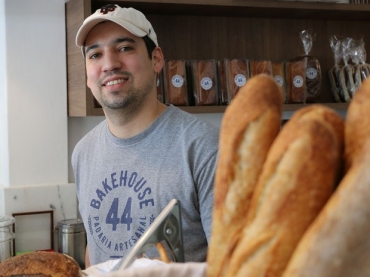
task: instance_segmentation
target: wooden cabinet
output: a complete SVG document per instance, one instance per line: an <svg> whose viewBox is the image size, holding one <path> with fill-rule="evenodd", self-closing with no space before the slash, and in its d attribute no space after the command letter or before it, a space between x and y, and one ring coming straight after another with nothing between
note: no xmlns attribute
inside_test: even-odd
<svg viewBox="0 0 370 277"><path fill-rule="evenodd" d="M103 111L96 103L86 84L84 61L79 48L74 43L77 31L85 18L97 9L106 4L115 3L123 7L133 7L142 11L151 22L157 34L159 43L163 50L166 59L208 59L243 58L261 60L281 61L295 57L304 53L299 35L299 31L311 29L317 34L310 54L318 58L321 64L323 79L319 102L339 110L345 110L349 104L343 103L333 103L334 99L331 93L327 72L334 64L334 58L329 42L330 36L350 37L364 40L367 53L369 53L370 35L370 5L360 4L348 4L313 2L238 0L139 0L132 1L116 0L70 0L66 3L68 91L69 116L80 116L103 115ZM208 113L221 112L225 111L225 106L197 106L182 108L193 113ZM293 111L304 106L297 104L285 104L284 111Z"/></svg>

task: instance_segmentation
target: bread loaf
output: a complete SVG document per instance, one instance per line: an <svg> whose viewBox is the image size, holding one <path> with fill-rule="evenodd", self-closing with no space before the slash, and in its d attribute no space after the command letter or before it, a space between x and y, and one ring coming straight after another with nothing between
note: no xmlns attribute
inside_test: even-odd
<svg viewBox="0 0 370 277"><path fill-rule="evenodd" d="M83 275L81 269L75 260L71 257L67 255L61 253L55 252L32 252L10 258L0 263L0 277L21 276L35 276L66 277L79 277Z"/></svg>
<svg viewBox="0 0 370 277"><path fill-rule="evenodd" d="M185 106L189 105L189 100L188 98L187 85L186 64L184 60L166 60L163 69L164 90L165 96L165 100L166 104L172 104L178 106Z"/></svg>
<svg viewBox="0 0 370 277"><path fill-rule="evenodd" d="M249 80L239 91L235 98L226 110L221 125L219 149L219 158L216 172L215 183L213 219L212 234L207 259L208 265L207 276L222 276L223 269L226 267L235 243L245 222L251 197L263 166L269 148L279 131L282 109L282 96L274 79L265 75L257 75Z"/></svg>
<svg viewBox="0 0 370 277"><path fill-rule="evenodd" d="M357 91L348 108L345 124L345 156L346 172L337 189L317 218L306 232L295 251L283 277L302 277L307 276L334 277L353 277L370 276L370 206L366 203L370 197L370 127L368 121L370 113L370 80L366 80Z"/></svg>
<svg viewBox="0 0 370 277"><path fill-rule="evenodd" d="M239 91L242 86L244 86L249 78L250 74L249 69L249 61L245 59L225 59L224 62L226 78L227 89L228 93L228 103L231 103Z"/></svg>
<svg viewBox="0 0 370 277"><path fill-rule="evenodd" d="M274 277L281 276L295 248L303 234L332 194L341 165L341 160L343 149L343 141L344 127L343 120L335 111L320 105L315 105L298 110L284 126L272 145L265 162L261 176L255 189L249 209L248 218L236 247L232 255L226 277L260 277L265 276ZM225 232L228 232L229 225L225 225ZM320 275L310 275L318 277Z"/></svg>
<svg viewBox="0 0 370 277"><path fill-rule="evenodd" d="M361 277L370 276L370 206L368 203L370 196L370 144L367 143L362 152L344 177L333 195L317 218L307 231L297 247L287 268L282 277L310 277L314 276L321 277Z"/></svg>
<svg viewBox="0 0 370 277"><path fill-rule="evenodd" d="M217 71L217 65L215 60L195 60L191 62L191 71L193 75L193 90L195 101L195 106L212 105L218 105L218 94Z"/></svg>
<svg viewBox="0 0 370 277"><path fill-rule="evenodd" d="M285 72L286 77L287 93L286 103L306 103L306 89L307 91L306 82L306 73L305 75L307 65L305 60L300 60L296 61L287 61L285 68L286 74Z"/></svg>
<svg viewBox="0 0 370 277"><path fill-rule="evenodd" d="M348 108L346 116L345 135L345 155L346 171L350 168L356 157L358 157L361 152L366 140L368 140L370 136L370 124L369 120L370 112L370 79L366 79L362 84L355 94Z"/></svg>
<svg viewBox="0 0 370 277"><path fill-rule="evenodd" d="M260 61L252 60L254 61L250 61L250 73L251 77L252 77L259 74L264 74L273 77L272 69L272 65L271 61L262 60Z"/></svg>

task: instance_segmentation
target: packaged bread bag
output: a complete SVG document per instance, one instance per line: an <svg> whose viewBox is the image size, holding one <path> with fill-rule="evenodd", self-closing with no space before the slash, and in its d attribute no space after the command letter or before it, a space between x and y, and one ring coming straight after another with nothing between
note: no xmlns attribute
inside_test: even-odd
<svg viewBox="0 0 370 277"><path fill-rule="evenodd" d="M334 57L334 66L328 70L328 75L331 87L332 94L334 98L335 102L345 102L345 99L341 85L340 78L341 67L342 55L342 45L341 41L337 36L333 35L329 40L331 49L332 49Z"/></svg>
<svg viewBox="0 0 370 277"><path fill-rule="evenodd" d="M304 101L300 101L303 103L317 103L320 93L322 79L320 62L317 58L310 54L313 46L313 42L316 38L316 34L310 30L304 30L300 32L300 36L304 50L304 54L296 57L287 65L294 68L296 68L301 62L301 66L305 66L304 71L304 77L303 75L304 82L299 91L300 95L304 93ZM297 103L297 100L293 93L298 93L296 89L294 92L290 92L293 96L291 100L295 103ZM294 70L289 70L289 67L287 73L294 74ZM286 76L289 78L294 81L294 76ZM293 83L293 89L297 88L295 87L296 83ZM299 63L293 65L290 63ZM296 84L300 84L299 82ZM292 83L291 86L292 89Z"/></svg>
<svg viewBox="0 0 370 277"><path fill-rule="evenodd" d="M189 101L187 89L187 80L186 65L184 60L166 60L163 69L163 74L165 101L166 104L172 104L178 106L189 106Z"/></svg>

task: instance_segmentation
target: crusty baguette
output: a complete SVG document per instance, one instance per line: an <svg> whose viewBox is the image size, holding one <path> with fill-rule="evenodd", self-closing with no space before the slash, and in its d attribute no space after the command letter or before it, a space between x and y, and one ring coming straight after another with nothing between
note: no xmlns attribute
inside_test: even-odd
<svg viewBox="0 0 370 277"><path fill-rule="evenodd" d="M221 125L219 149L219 158L216 172L215 183L213 219L212 233L207 260L208 264L207 277L222 276L223 269L227 263L234 244L237 240L240 230L244 224L250 201L253 191L257 182L269 148L279 131L280 127L282 108L282 96L276 83L272 78L264 75L257 75L249 80L240 90L230 105L226 109Z"/></svg>
<svg viewBox="0 0 370 277"><path fill-rule="evenodd" d="M370 206L368 202L370 198L370 145L368 142L359 156L359 158L354 161L353 165L344 177L335 192L314 222L306 232L295 251L283 275L283 277L358 277L370 276Z"/></svg>
<svg viewBox="0 0 370 277"><path fill-rule="evenodd" d="M302 235L317 215L329 198L333 191L341 165L341 160L343 149L344 123L342 118L334 111L318 104L298 110L284 126L272 145L269 152L251 202L246 224L236 248L232 255L227 274L228 277L260 277L264 276L275 277L281 276L292 254Z"/></svg>
<svg viewBox="0 0 370 277"><path fill-rule="evenodd" d="M369 120L370 112L370 78L364 81L360 87L356 92L348 108L346 116L345 133L345 151L346 171L349 169L354 161L355 157L358 157L364 145L366 140L370 137L370 124Z"/></svg>
<svg viewBox="0 0 370 277"><path fill-rule="evenodd" d="M55 277L78 277L82 276L82 272L80 267L74 259L68 255L56 252L32 252L10 258L0 263L0 276L8 277L9 276L20 276L35 275Z"/></svg>
<svg viewBox="0 0 370 277"><path fill-rule="evenodd" d="M304 235L293 255L283 276L290 277L318 276L323 277L335 276L340 277L353 277L370 276L370 206L366 203L370 197L370 125L368 119L370 115L370 80L366 80L356 92L348 108L345 124L345 155L346 173L335 192L317 218Z"/></svg>

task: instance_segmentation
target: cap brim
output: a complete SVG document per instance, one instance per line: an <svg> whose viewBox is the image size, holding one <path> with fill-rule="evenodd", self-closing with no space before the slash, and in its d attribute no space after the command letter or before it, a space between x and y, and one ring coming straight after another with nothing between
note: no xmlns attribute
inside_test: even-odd
<svg viewBox="0 0 370 277"><path fill-rule="evenodd" d="M112 18L111 18L104 16L105 17L100 17L94 18L89 21L85 22L84 23L78 31L76 37L76 42L75 40L76 45L80 47L84 46L86 37L93 27L97 25L99 23L105 21L110 21L115 23L119 25L127 30L131 33L139 37L143 37L147 35L147 33L142 30L129 22L124 20L119 20Z"/></svg>

